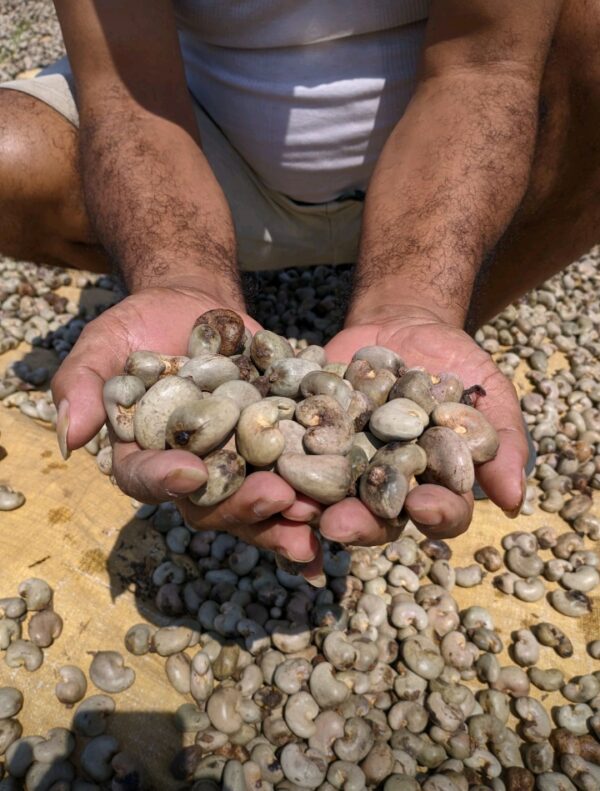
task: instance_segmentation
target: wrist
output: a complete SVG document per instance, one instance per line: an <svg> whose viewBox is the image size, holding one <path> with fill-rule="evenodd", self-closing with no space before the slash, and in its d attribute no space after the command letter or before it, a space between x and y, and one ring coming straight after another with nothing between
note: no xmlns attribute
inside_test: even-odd
<svg viewBox="0 0 600 791"><path fill-rule="evenodd" d="M364 324L384 324L391 321L396 321L400 318L408 323L442 323L463 329L467 311L460 308L441 305L427 295L412 295L408 289L397 288L386 284L385 289L375 288L361 291L353 296L345 321L345 326L352 326ZM404 297L395 296L404 292Z"/></svg>
<svg viewBox="0 0 600 791"><path fill-rule="evenodd" d="M240 313L245 313L246 307L241 287L236 278L228 279L205 276L199 276L197 272L192 273L184 273L172 274L159 280L148 283L133 283L129 293L134 294L151 290L164 290L181 294L182 296L189 297L215 307L228 308Z"/></svg>

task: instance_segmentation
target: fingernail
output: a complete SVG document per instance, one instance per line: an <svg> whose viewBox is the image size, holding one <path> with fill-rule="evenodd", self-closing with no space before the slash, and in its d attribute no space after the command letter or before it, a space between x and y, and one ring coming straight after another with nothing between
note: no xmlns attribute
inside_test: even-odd
<svg viewBox="0 0 600 791"><path fill-rule="evenodd" d="M288 549L284 548L280 548L277 550L277 554L276 558L278 559L282 558L287 563L299 564L300 566L304 566L308 563L312 562L316 556L316 552L311 555L311 557L304 559L300 559L292 554Z"/></svg>
<svg viewBox="0 0 600 791"><path fill-rule="evenodd" d="M258 499L252 507L253 514L260 519L263 519L271 516L290 506L290 502L281 500Z"/></svg>
<svg viewBox="0 0 600 791"><path fill-rule="evenodd" d="M64 398L59 405L57 415L57 423L56 427L57 439L60 452L64 460L68 460L70 453L67 443L67 437L69 425L69 402Z"/></svg>
<svg viewBox="0 0 600 791"><path fill-rule="evenodd" d="M443 516L438 512L428 510L412 509L411 514L410 513L412 519L420 524L433 527L441 524L443 520Z"/></svg>
<svg viewBox="0 0 600 791"><path fill-rule="evenodd" d="M521 493L521 497L519 505L515 509L503 511L508 518L514 519L518 517L524 504L526 498L527 490L527 479L526 474L524 469L522 472Z"/></svg>
<svg viewBox="0 0 600 791"><path fill-rule="evenodd" d="M316 575L310 576L304 576L305 580L312 586L317 588L321 588L325 587L327 581L325 573L321 573Z"/></svg>
<svg viewBox="0 0 600 791"><path fill-rule="evenodd" d="M189 493L199 488L205 484L207 479L206 472L197 468L179 468L172 471L165 477L164 482L165 489L168 494L172 496L178 496Z"/></svg>

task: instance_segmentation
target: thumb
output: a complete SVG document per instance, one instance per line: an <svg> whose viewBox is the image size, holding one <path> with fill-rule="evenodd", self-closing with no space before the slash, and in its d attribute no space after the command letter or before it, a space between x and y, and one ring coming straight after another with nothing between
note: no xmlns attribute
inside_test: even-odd
<svg viewBox="0 0 600 791"><path fill-rule="evenodd" d="M86 326L77 342L58 370L51 382L53 398L58 410L57 425L57 436L59 447L64 458L68 458L70 451L84 445L96 435L106 420L106 416L102 397L103 387L106 380L119 373L129 352L129 344L108 329L100 317Z"/></svg>

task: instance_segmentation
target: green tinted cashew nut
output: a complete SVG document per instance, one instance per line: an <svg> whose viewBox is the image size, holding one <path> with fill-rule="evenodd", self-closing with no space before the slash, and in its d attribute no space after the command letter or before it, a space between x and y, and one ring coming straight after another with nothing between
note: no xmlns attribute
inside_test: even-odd
<svg viewBox="0 0 600 791"><path fill-rule="evenodd" d="M420 436L430 420L428 415L417 403L406 398L396 398L378 407L371 416L369 423L370 430L376 437L385 442L400 440L411 440Z"/></svg>
<svg viewBox="0 0 600 791"><path fill-rule="evenodd" d="M375 406L379 407L385 403L388 397L390 391L396 380L395 375L387 369L383 369L375 370L367 360L357 360L349 364L343 377L349 381L354 389L367 395Z"/></svg>
<svg viewBox="0 0 600 791"><path fill-rule="evenodd" d="M297 397L300 391L300 385L306 375L313 371L320 371L320 366L316 363L305 359L295 358L284 358L273 363L266 369L265 376L270 384L270 394L277 395L293 398Z"/></svg>
<svg viewBox="0 0 600 791"><path fill-rule="evenodd" d="M150 351L139 350L131 353L127 359L124 368L125 375L135 376L141 380L146 388L149 388L157 382L163 377L176 375L182 366L187 362L189 358L181 356L174 356L164 355Z"/></svg>
<svg viewBox="0 0 600 791"><path fill-rule="evenodd" d="M311 497L321 504L332 504L341 500L346 496L352 481L352 473L351 464L348 457L327 454L315 456L311 456L294 453L284 453L277 461L277 471L282 478L298 491Z"/></svg>
<svg viewBox="0 0 600 791"><path fill-rule="evenodd" d="M203 399L200 391L192 381L175 376L168 376L155 383L139 401L134 416L134 429L135 439L142 448L160 450L164 449L166 440L165 432L169 417L176 408L184 404Z"/></svg>
<svg viewBox="0 0 600 791"><path fill-rule="evenodd" d="M179 371L178 376L184 379L190 379L200 390L211 392L224 383L230 381L240 379L240 369L233 361L222 355L212 355L208 354L190 359Z"/></svg>
<svg viewBox="0 0 600 791"><path fill-rule="evenodd" d="M261 401L246 407L242 412L237 425L236 440L239 451L246 461L258 467L265 467L276 461L283 451L285 443L284 437L277 427L280 416L276 402L270 401Z"/></svg>
<svg viewBox="0 0 600 791"><path fill-rule="evenodd" d="M229 398L221 398L212 396L204 399L183 404L175 409L168 418L165 433L166 442L170 447L187 450L199 456L204 456L227 440L236 426L240 413L238 406Z"/></svg>
<svg viewBox="0 0 600 791"><path fill-rule="evenodd" d="M286 358L295 358L294 351L289 342L284 338L268 330L259 330L254 336L250 348L250 355L257 368L261 371L265 371L271 365L277 361Z"/></svg>
<svg viewBox="0 0 600 791"><path fill-rule="evenodd" d="M146 392L146 388L142 380L135 376L126 375L113 377L105 382L103 389L103 401L107 417L118 439L124 442L134 442L134 430L133 419L137 403Z"/></svg>

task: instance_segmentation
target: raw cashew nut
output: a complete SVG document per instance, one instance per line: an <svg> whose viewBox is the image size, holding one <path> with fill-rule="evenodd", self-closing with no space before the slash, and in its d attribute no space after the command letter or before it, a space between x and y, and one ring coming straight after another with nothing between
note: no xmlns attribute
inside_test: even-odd
<svg viewBox="0 0 600 791"><path fill-rule="evenodd" d="M276 461L283 451L285 443L284 437L277 427L280 416L276 403L272 401L261 401L245 407L240 416L236 433L236 440L239 451L246 461L258 467L265 467Z"/></svg>
<svg viewBox="0 0 600 791"><path fill-rule="evenodd" d="M135 376L123 375L112 377L106 381L103 388L103 402L108 419L118 439L124 442L132 442L135 438L133 421L136 405L146 392L146 388L143 381Z"/></svg>
<svg viewBox="0 0 600 791"><path fill-rule="evenodd" d="M351 484L351 464L347 457L336 455L323 455L313 456L291 453L284 453L277 461L277 471L282 478L298 491L311 497L320 503L328 505L344 499Z"/></svg>
<svg viewBox="0 0 600 791"><path fill-rule="evenodd" d="M453 430L464 440L470 450L474 464L480 464L490 461L495 457L499 447L499 438L497 432L481 412L470 406L460 403L447 402L435 407L431 415L432 420L435 425L444 426Z"/></svg>
<svg viewBox="0 0 600 791"><path fill-rule="evenodd" d="M168 418L165 434L167 443L170 447L183 449L191 452L199 456L203 456L216 448L232 434L240 415L240 411L236 404L229 398L219 398L214 396L200 400L183 404L175 409Z"/></svg>
<svg viewBox="0 0 600 791"><path fill-rule="evenodd" d="M123 691L131 686L135 680L135 671L131 668L126 667L122 655L115 651L100 651L95 654L90 666L89 674L92 681L98 688L105 692L118 693Z"/></svg>

